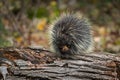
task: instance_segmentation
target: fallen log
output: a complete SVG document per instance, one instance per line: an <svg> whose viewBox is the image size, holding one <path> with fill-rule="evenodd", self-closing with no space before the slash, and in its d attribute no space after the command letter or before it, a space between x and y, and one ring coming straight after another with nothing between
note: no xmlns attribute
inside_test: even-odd
<svg viewBox="0 0 120 80"><path fill-rule="evenodd" d="M71 59L61 59L58 57L53 53L47 50L43 49L24 48L1 48L0 51L0 56L1 60L0 64L8 64L9 66L13 65L15 66L9 67L8 68L8 72L11 72L11 75L6 76L6 80L120 80L120 56L118 55L102 52L98 52L86 54L77 55L77 58ZM10 61L11 63L11 64L9 63Z"/></svg>

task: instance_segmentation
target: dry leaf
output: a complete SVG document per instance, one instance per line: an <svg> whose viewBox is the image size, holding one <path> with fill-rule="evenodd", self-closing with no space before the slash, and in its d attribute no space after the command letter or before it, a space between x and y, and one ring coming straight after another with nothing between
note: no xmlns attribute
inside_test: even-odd
<svg viewBox="0 0 120 80"><path fill-rule="evenodd" d="M17 37L16 40L19 44L20 43L23 41L23 38L21 37Z"/></svg>
<svg viewBox="0 0 120 80"><path fill-rule="evenodd" d="M38 22L37 26L37 30L41 30L40 31L44 30L45 26L47 22L47 20L45 18L43 19L42 20Z"/></svg>

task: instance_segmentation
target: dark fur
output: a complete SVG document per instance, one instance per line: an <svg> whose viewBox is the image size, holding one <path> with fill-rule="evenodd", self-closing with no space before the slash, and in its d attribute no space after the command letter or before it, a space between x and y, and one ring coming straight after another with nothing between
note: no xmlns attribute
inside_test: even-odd
<svg viewBox="0 0 120 80"><path fill-rule="evenodd" d="M64 15L66 16L62 16L62 18L58 19L58 21L57 22L53 24L52 32L51 37L52 35L52 45L56 53L59 53L60 55L65 57L66 56L77 54L84 53L88 52L90 47L91 47L92 43L92 39L90 26L89 25L85 20L85 19L77 17L78 16L72 15ZM65 51L64 49L65 47Z"/></svg>

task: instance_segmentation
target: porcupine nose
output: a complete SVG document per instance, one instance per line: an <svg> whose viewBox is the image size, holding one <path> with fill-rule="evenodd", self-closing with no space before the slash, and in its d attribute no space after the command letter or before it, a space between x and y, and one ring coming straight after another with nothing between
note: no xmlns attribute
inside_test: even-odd
<svg viewBox="0 0 120 80"><path fill-rule="evenodd" d="M61 45L61 50L60 50L62 54L66 54L69 53L69 47L66 45L62 46Z"/></svg>
<svg viewBox="0 0 120 80"><path fill-rule="evenodd" d="M62 51L65 52L69 50L69 48L65 45L64 47L63 45Z"/></svg>

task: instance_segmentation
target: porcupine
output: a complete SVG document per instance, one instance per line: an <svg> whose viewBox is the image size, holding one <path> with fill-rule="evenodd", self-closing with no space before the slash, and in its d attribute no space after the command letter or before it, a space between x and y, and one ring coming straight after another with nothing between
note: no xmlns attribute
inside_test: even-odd
<svg viewBox="0 0 120 80"><path fill-rule="evenodd" d="M92 51L93 47L93 39L91 33L91 27L87 20L86 19L82 17L78 16L74 14L65 14L61 16L52 24L50 31L51 31L51 41L52 49L56 52L54 53L58 53L58 55L62 57L67 58L71 56L73 56L77 54L87 53L91 51Z"/></svg>

